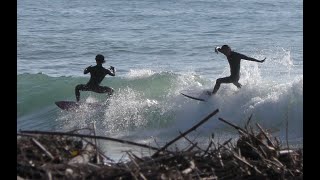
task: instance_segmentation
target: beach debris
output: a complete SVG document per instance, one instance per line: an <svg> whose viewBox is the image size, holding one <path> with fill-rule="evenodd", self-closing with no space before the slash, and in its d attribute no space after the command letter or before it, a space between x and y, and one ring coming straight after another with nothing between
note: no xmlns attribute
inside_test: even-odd
<svg viewBox="0 0 320 180"><path fill-rule="evenodd" d="M303 148L292 149L284 148L278 139L257 123L255 130L250 124L252 117L251 115L248 121L243 128L233 123L222 118L217 119L237 130L240 137L232 139L231 138L222 143L216 142L213 133L206 148L199 147L197 141L188 139L188 134L213 117L218 112L218 108L194 126L184 132L179 132L179 135L161 147L155 147L125 140L95 135L95 129L89 129L89 133L85 134L78 134L79 130L75 130L70 132L26 131L20 131L17 135L17 179L135 179L205 179L209 180L226 179L303 179ZM99 148L97 140L101 140L117 142L148 149L154 153L149 156L140 156L135 154L131 151L124 151L129 160L116 162L105 155ZM179 149L173 150L172 146L180 139L184 139L188 143L184 149Z"/></svg>

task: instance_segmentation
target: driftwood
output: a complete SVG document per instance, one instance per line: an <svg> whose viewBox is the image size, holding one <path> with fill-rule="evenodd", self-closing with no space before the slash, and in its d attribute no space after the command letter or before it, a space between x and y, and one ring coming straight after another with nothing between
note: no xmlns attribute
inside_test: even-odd
<svg viewBox="0 0 320 180"><path fill-rule="evenodd" d="M97 164L100 164L100 161L98 149L96 149L96 158ZM96 136L96 131L95 120L93 123L93 128L94 136ZM95 139L94 137L94 141L96 148L98 146L97 141L96 137Z"/></svg>
<svg viewBox="0 0 320 180"><path fill-rule="evenodd" d="M178 140L182 137L183 137L189 133L196 129L201 125L208 120L217 113L220 111L217 108L215 111L211 113L206 117L194 126L188 130L183 133L182 133L178 136L169 142L164 146L161 148L155 153L154 153L153 157L158 155L160 152L164 150L169 146Z"/></svg>
<svg viewBox="0 0 320 180"><path fill-rule="evenodd" d="M260 132L254 133L252 126L249 126L250 118L243 128L221 118L218 119L235 128L239 133L239 137L234 143L231 138L221 144L214 141L214 135L209 140L208 145L204 150L198 146L196 139L191 140L187 137L188 133L195 129L211 117L208 116L184 133L180 133L178 136L161 148L154 148L155 153L152 156L140 157L129 151L125 151L129 161L106 163L97 163L96 152L102 157L101 151L94 141L94 138L119 142L123 142L128 144L128 141L104 137L83 135L66 133L48 132L43 133L27 131L18 134L17 143L17 179L126 179L208 179L212 180L223 179L303 179L303 149L283 149L277 138L272 138L270 134L259 125L255 124ZM169 151L165 149L171 145L182 137L186 139L190 146L183 150ZM139 145L140 147L152 149L148 145ZM93 143L86 139L81 138L92 138ZM88 144L83 148L82 141ZM53 159L48 154L45 149L52 155ZM130 145L136 145L134 142ZM26 137L24 133L28 134ZM39 143L43 148L38 145Z"/></svg>
<svg viewBox="0 0 320 180"><path fill-rule="evenodd" d="M51 153L47 150L46 149L43 145L42 146L40 142L39 142L34 138L32 138L32 141L42 150L52 159L54 159L54 158Z"/></svg>
<svg viewBox="0 0 320 180"><path fill-rule="evenodd" d="M125 144L133 145L145 148L148 148L154 150L159 150L159 148L150 146L148 145L143 144L134 142L131 141L118 139L109 137L99 136L89 135L81 134L77 134L61 132L57 132L41 131L36 131L20 130L20 133L27 134L34 134L51 135L68 136L77 137L86 138L99 139L112 141Z"/></svg>

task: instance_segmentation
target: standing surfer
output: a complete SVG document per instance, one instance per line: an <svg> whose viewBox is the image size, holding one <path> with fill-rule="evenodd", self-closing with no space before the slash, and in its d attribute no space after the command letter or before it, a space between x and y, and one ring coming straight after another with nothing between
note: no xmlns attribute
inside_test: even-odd
<svg viewBox="0 0 320 180"><path fill-rule="evenodd" d="M240 61L241 59L258 62L262 63L264 62L266 58L265 58L262 60L258 60L239 53L231 50L231 48L227 45L223 45L221 48L217 47L216 46L215 51L216 53L220 52L224 54L227 58L230 68L231 75L227 77L222 78L218 78L212 92L209 92L208 90L208 94L211 95L216 94L222 83L232 83L239 88L241 88L242 85L238 82L240 78Z"/></svg>
<svg viewBox="0 0 320 180"><path fill-rule="evenodd" d="M87 84L80 84L75 87L75 92L76 100L79 101L80 101L80 91L92 91L98 93L107 93L110 95L115 91L111 88L106 86L100 86L100 84L106 75L115 76L115 70L113 66L110 66L110 69L106 69L101 65L106 62L105 61L104 56L100 54L98 54L95 59L96 61L97 66L91 66L87 67L84 71L84 74L90 73L91 76L90 79Z"/></svg>

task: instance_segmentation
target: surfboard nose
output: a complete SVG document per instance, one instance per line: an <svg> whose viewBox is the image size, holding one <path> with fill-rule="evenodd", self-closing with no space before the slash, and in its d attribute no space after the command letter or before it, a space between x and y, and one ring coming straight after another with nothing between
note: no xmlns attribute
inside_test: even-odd
<svg viewBox="0 0 320 180"><path fill-rule="evenodd" d="M73 101L56 101L55 104L60 108L64 110L70 110L70 109L78 107L79 105L77 102Z"/></svg>
<svg viewBox="0 0 320 180"><path fill-rule="evenodd" d="M180 95L181 94L189 98L200 101L207 101L209 97L210 99L211 94L207 92L211 92L210 91L209 89L191 89L187 90L184 90L180 91Z"/></svg>

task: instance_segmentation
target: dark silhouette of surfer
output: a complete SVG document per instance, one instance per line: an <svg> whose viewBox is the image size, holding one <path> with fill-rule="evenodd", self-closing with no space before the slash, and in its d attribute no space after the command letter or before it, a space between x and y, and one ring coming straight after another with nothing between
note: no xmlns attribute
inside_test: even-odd
<svg viewBox="0 0 320 180"><path fill-rule="evenodd" d="M112 95L114 91L112 88L105 86L100 86L100 84L105 77L106 75L115 76L115 71L113 66L110 66L110 69L106 69L101 65L106 62L105 61L104 56L100 54L98 54L95 59L96 61L97 66L91 66L87 67L84 71L84 74L90 73L91 76L90 79L87 84L80 84L75 87L75 94L77 102L80 101L80 91L92 91L98 93L108 93L108 95Z"/></svg>
<svg viewBox="0 0 320 180"><path fill-rule="evenodd" d="M240 63L241 59L263 63L264 62L266 58L265 58L262 60L258 60L239 53L231 50L231 48L227 45L223 45L221 48L217 47L216 46L215 51L216 53L220 52L224 54L227 58L230 68L231 75L227 77L222 78L218 78L212 92L209 92L208 90L208 94L211 95L216 94L222 83L232 83L239 88L241 88L242 85L238 82L240 78Z"/></svg>

